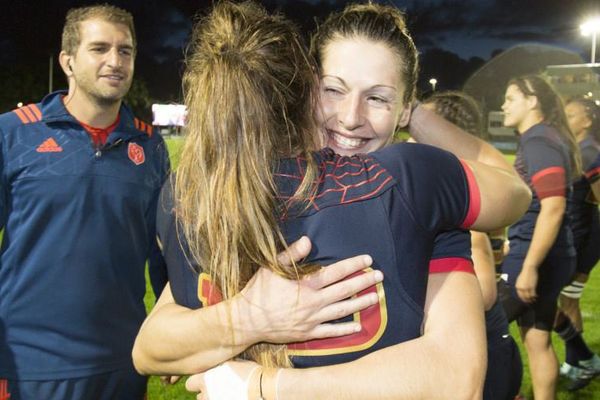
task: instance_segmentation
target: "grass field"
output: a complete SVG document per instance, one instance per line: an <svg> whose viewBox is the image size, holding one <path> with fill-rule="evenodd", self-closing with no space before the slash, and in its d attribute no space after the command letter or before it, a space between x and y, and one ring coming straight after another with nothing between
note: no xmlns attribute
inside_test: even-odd
<svg viewBox="0 0 600 400"><path fill-rule="evenodd" d="M600 272L594 272L591 276L581 300L584 320L585 331L584 336L591 349L596 352L600 352ZM148 400L190 400L196 397L186 392L182 382L172 386L163 386L157 378L153 377L150 381L148 391ZM587 387L574 393L566 391L567 382L561 379L559 383L557 400L585 400L600 399L600 376ZM511 332L519 345L524 364L524 375L521 390L528 400L533 398L525 351L522 346L516 326L512 323ZM167 139L173 165L176 165L180 155L182 141L178 138ZM553 342L560 361L564 361L564 347L562 341L553 333ZM148 285L146 304L149 310L154 302L154 298ZM513 157L507 156L511 161Z"/></svg>

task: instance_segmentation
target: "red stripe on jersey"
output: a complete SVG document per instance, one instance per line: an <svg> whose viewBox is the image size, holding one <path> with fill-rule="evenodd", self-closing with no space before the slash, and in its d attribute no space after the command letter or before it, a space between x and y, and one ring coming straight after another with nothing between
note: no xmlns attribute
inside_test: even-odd
<svg viewBox="0 0 600 400"><path fill-rule="evenodd" d="M466 175L467 180L469 189L469 208L466 216L461 226L463 228L469 228L476 220L480 213L481 207L481 196L480 191L475 178L472 171L470 167L467 163L462 160L460 160Z"/></svg>
<svg viewBox="0 0 600 400"><path fill-rule="evenodd" d="M31 104L29 107L29 108L33 113L38 121L41 120L42 116L41 112L37 106L36 104Z"/></svg>
<svg viewBox="0 0 600 400"><path fill-rule="evenodd" d="M18 116L22 123L26 124L31 122L27 117L25 113L20 109L16 109L12 111Z"/></svg>
<svg viewBox="0 0 600 400"><path fill-rule="evenodd" d="M457 257L447 257L449 258L431 259L429 265L429 274L443 273L454 272L465 272L475 274L475 273L472 261L468 259Z"/></svg>
<svg viewBox="0 0 600 400"><path fill-rule="evenodd" d="M566 197L566 177L565 168L556 166L543 169L532 176L532 185L537 195L540 200L546 198L555 196Z"/></svg>
<svg viewBox="0 0 600 400"><path fill-rule="evenodd" d="M587 172L586 171L585 176L586 178L591 181L596 180L593 178L596 178L600 173L600 167L597 167Z"/></svg>
<svg viewBox="0 0 600 400"><path fill-rule="evenodd" d="M19 109L28 117L28 119L32 122L36 122L37 120L33 112L31 111L30 110L28 106L26 106Z"/></svg>

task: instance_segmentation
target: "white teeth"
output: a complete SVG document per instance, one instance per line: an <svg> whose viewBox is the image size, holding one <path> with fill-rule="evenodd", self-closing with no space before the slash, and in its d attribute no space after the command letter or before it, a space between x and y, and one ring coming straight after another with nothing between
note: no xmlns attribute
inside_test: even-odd
<svg viewBox="0 0 600 400"><path fill-rule="evenodd" d="M338 144L345 147L357 148L363 145L366 141L367 140L362 139L345 137L341 135L334 133L332 133L332 135L337 144Z"/></svg>

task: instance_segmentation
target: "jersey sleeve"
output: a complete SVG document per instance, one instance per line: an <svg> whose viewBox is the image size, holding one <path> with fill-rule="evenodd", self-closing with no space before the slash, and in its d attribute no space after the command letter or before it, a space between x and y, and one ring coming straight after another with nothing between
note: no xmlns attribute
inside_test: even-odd
<svg viewBox="0 0 600 400"><path fill-rule="evenodd" d="M478 217L480 206L480 196L476 181L468 165L462 162L455 156L448 152L428 145L404 143L387 147L382 150L371 154L379 160L394 178L396 182L396 187L405 200L406 206L412 213L416 221L427 230L434 233L439 231L470 227Z"/></svg>
<svg viewBox="0 0 600 400"><path fill-rule="evenodd" d="M198 288L199 276L199 269L198 265L192 262L183 234L177 227L177 222L175 214L175 207L172 189L174 181L173 176L163 186L158 204L157 213L157 239L160 244L162 256L164 260L171 290L176 303L194 309L202 307L200 300Z"/></svg>
<svg viewBox="0 0 600 400"><path fill-rule="evenodd" d="M596 158L590 163L589 164L584 173L586 178L589 182L590 184L594 183L600 179L600 154L598 154Z"/></svg>
<svg viewBox="0 0 600 400"><path fill-rule="evenodd" d="M540 200L546 198L555 196L566 197L567 187L567 173L568 167L564 158L559 149L554 146L547 140L541 137L537 137L523 142L523 150L527 166L527 172L533 189Z"/></svg>
<svg viewBox="0 0 600 400"><path fill-rule="evenodd" d="M471 240L470 231L456 229L455 230L440 232L435 238L433 251L429 266L429 274L460 271L474 274L473 264L471 258Z"/></svg>

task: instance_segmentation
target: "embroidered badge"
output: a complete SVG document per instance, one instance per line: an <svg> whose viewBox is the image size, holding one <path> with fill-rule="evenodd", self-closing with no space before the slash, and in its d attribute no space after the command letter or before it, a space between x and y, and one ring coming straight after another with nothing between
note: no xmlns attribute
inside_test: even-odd
<svg viewBox="0 0 600 400"><path fill-rule="evenodd" d="M128 156L132 162L136 165L139 165L145 162L145 156L143 148L139 145L135 143L129 143L128 146Z"/></svg>

